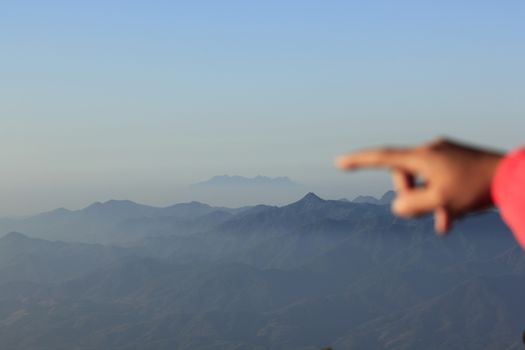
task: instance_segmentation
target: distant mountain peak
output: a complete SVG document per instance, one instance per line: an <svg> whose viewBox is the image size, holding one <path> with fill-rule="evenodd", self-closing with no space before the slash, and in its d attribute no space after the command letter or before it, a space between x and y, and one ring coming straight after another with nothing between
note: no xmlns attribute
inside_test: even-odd
<svg viewBox="0 0 525 350"><path fill-rule="evenodd" d="M1 238L2 240L15 241L20 241L29 239L29 237L19 232L9 232Z"/></svg>
<svg viewBox="0 0 525 350"><path fill-rule="evenodd" d="M298 201L303 202L303 201L307 202L323 202L325 201L314 193L313 192L309 192L300 200Z"/></svg>
<svg viewBox="0 0 525 350"><path fill-rule="evenodd" d="M281 177L270 177L266 176L258 175L254 177L245 177L237 175L219 175L213 177L208 180L194 184L193 186L206 186L210 187L217 186L269 186L292 187L298 187L302 185L293 181L289 178L285 176Z"/></svg>
<svg viewBox="0 0 525 350"><path fill-rule="evenodd" d="M190 208L213 208L209 205L198 201L189 201L191 202L187 202L177 203L163 209L177 208L181 208L183 207Z"/></svg>
<svg viewBox="0 0 525 350"><path fill-rule="evenodd" d="M121 200L111 199L103 203L104 204L108 205L123 204L136 204L136 203L130 200Z"/></svg>
<svg viewBox="0 0 525 350"><path fill-rule="evenodd" d="M321 205L322 205L327 202L327 201L321 198L314 193L313 192L309 192L303 197L299 200L293 203L286 206L284 207L291 208L300 208L300 210L308 210L316 208Z"/></svg>
<svg viewBox="0 0 525 350"><path fill-rule="evenodd" d="M390 190L390 191L385 192L379 200L378 198L368 195L361 195L356 197L352 202L357 203L362 203L380 205L388 205L392 203L395 198L396 194L395 191Z"/></svg>
<svg viewBox="0 0 525 350"><path fill-rule="evenodd" d="M123 200L111 199L107 201L102 203L101 204L101 205L111 207L126 207L135 206L139 206L142 204L139 204L130 200ZM96 202L99 203L100 205L100 202Z"/></svg>
<svg viewBox="0 0 525 350"><path fill-rule="evenodd" d="M378 204L379 200L376 198L372 196L368 195L360 195L353 199L352 202L357 203Z"/></svg>
<svg viewBox="0 0 525 350"><path fill-rule="evenodd" d="M135 207L142 206L142 205L137 203L130 200L122 200L110 199L109 201L103 202L98 201L93 203L84 209L87 210L97 209L104 208L116 208Z"/></svg>

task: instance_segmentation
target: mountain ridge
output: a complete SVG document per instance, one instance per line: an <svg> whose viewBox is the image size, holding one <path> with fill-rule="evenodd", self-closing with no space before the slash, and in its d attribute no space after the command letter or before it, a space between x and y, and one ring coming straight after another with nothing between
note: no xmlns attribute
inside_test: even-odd
<svg viewBox="0 0 525 350"><path fill-rule="evenodd" d="M161 349L261 349L314 350L331 345L336 349L418 350L437 343L437 349L485 349L508 348L520 341L521 331L515 326L525 322L522 313L522 295L525 291L525 267L523 253L495 212L464 219L447 237L436 237L430 216L408 221L394 218L388 206L323 199L314 193L307 193L296 201L281 207L261 205L231 212L214 209L202 203L190 202L174 209L180 216L131 217L107 214L135 204L127 202L111 202L106 206L96 206L95 215L68 214L31 221L30 233L10 233L0 239L0 344L12 350L28 350L44 347L57 350L118 348L124 350L155 347ZM52 234L58 231L71 241L51 241L33 237L44 232L44 228ZM93 233L97 240L112 237L114 246L79 242Z"/></svg>

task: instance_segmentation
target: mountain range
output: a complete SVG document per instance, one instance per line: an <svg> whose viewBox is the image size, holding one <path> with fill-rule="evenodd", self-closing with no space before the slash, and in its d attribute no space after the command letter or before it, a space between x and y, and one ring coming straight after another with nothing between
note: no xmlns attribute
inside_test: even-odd
<svg viewBox="0 0 525 350"><path fill-rule="evenodd" d="M298 201L282 206L259 205L235 209L210 206L199 202L184 203L164 208L149 207L128 201L97 203L78 211L58 210L19 220L4 220L0 225L7 234L0 241L0 348L11 349L257 349L318 350L329 345L335 349L519 349L524 328L525 256L496 212L491 211L463 219L446 238L435 236L430 216L408 221L392 217L389 207L392 193L386 194L384 202L327 200L310 192Z"/></svg>

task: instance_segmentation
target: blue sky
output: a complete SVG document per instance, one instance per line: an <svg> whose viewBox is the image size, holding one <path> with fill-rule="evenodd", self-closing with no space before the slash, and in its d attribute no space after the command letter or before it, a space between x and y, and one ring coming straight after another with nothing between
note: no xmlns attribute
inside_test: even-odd
<svg viewBox="0 0 525 350"><path fill-rule="evenodd" d="M381 173L341 174L333 168L333 158L341 152L375 144L414 144L442 134L507 150L524 143L525 77L525 2L520 1L77 1L4 1L0 2L0 139L2 171L0 215L22 214L64 206L76 209L96 200L123 198L159 205L190 199L185 186L218 174L289 176L327 197L350 197L364 193L379 194L390 187L388 177ZM249 200L238 197L217 204L243 204Z"/></svg>

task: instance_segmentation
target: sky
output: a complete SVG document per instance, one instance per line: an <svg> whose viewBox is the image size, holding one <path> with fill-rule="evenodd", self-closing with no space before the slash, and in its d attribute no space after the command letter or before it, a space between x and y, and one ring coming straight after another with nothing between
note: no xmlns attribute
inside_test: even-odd
<svg viewBox="0 0 525 350"><path fill-rule="evenodd" d="M441 135L507 151L525 142L525 20L525 4L522 0L360 1L312 0L250 1L137 1L91 0L87 1L1 0L0 5L0 216L23 215L60 207L81 208L97 200L128 199L152 205L165 205L192 199L187 185L221 174L252 176L288 176L327 198L355 197L360 194L379 195L391 187L387 174L375 171L352 175L339 172L333 167L334 156L351 150L381 144L409 145L424 142ZM215 199L213 204L242 205L250 202L249 197Z"/></svg>

